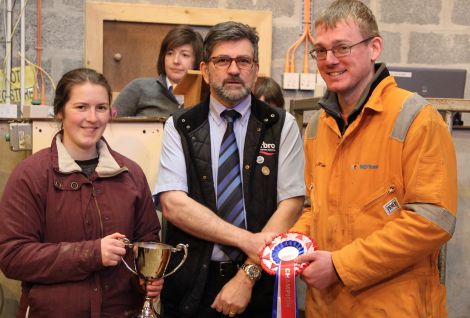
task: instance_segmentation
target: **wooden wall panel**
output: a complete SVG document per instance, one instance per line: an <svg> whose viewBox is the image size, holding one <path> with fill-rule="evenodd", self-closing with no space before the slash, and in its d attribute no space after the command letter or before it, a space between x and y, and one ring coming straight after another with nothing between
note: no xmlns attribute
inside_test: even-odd
<svg viewBox="0 0 470 318"><path fill-rule="evenodd" d="M232 20L242 22L256 28L260 38L259 47L260 75L271 76L272 26L272 11L234 10L215 8L205 8L183 7L141 4L113 3L86 2L85 37L85 64L89 67L104 73L104 55L110 54L104 47L104 30L112 25L107 22L134 22L164 25L187 24L196 27L209 27L221 22ZM117 78L115 86L120 88L125 80ZM148 63L142 62L143 67L147 68ZM118 33L116 41L120 40Z"/></svg>
<svg viewBox="0 0 470 318"><path fill-rule="evenodd" d="M113 91L121 91L124 86L133 79L140 77L156 77L157 73L156 66L161 43L166 34L175 25L166 24L112 21L104 21L103 26L103 73L110 83Z"/></svg>

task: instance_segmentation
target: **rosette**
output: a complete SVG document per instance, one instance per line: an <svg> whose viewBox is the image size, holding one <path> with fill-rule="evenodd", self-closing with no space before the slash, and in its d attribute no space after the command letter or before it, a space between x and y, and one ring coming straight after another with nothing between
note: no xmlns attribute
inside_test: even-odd
<svg viewBox="0 0 470 318"><path fill-rule="evenodd" d="M297 304L296 299L295 276L299 274L309 263L298 264L294 262L294 259L303 254L313 252L316 247L316 243L306 235L294 232L288 232L277 236L260 252L260 262L263 269L268 273L272 275L276 275L274 290L273 313L272 318L293 318L297 317Z"/></svg>
<svg viewBox="0 0 470 318"><path fill-rule="evenodd" d="M275 276L282 261L291 261L303 254L313 252L316 247L316 243L309 237L303 234L295 232L288 232L276 236L268 246L267 244L260 254L260 260L262 268L268 273ZM309 264L305 263L299 264L295 263L294 266L294 272L296 276Z"/></svg>

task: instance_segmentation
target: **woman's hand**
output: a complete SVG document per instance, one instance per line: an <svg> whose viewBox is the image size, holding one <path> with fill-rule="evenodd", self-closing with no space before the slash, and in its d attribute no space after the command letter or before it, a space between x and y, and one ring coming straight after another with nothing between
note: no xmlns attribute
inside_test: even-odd
<svg viewBox="0 0 470 318"><path fill-rule="evenodd" d="M121 257L126 254L125 244L121 239L125 238L125 235L119 233L115 233L105 237L101 239L101 252L102 262L104 266L115 266L121 261Z"/></svg>

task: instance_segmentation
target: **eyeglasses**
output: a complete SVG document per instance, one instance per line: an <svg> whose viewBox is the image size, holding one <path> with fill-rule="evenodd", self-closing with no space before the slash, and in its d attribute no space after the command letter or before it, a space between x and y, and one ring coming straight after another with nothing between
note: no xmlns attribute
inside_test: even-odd
<svg viewBox="0 0 470 318"><path fill-rule="evenodd" d="M372 36L352 45L341 45L334 47L330 49L318 48L320 49L312 49L309 53L312 57L313 59L320 60L326 60L328 51L331 51L334 56L338 58L350 55L351 51L351 48L358 45L366 42L375 37L373 36Z"/></svg>
<svg viewBox="0 0 470 318"><path fill-rule="evenodd" d="M234 58L224 55L219 55L221 56L211 57L209 60L213 63L216 68L225 70L229 68L234 60L237 66L240 70L247 70L252 68L253 67L254 59L250 57L244 56L238 56Z"/></svg>

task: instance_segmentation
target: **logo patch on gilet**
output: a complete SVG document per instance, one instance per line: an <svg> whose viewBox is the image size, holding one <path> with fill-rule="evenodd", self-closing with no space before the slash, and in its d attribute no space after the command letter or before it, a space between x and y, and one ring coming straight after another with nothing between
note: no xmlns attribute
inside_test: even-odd
<svg viewBox="0 0 470 318"><path fill-rule="evenodd" d="M267 143L263 141L260 148L259 153L260 155L269 156L273 156L276 152L276 145L273 143Z"/></svg>

